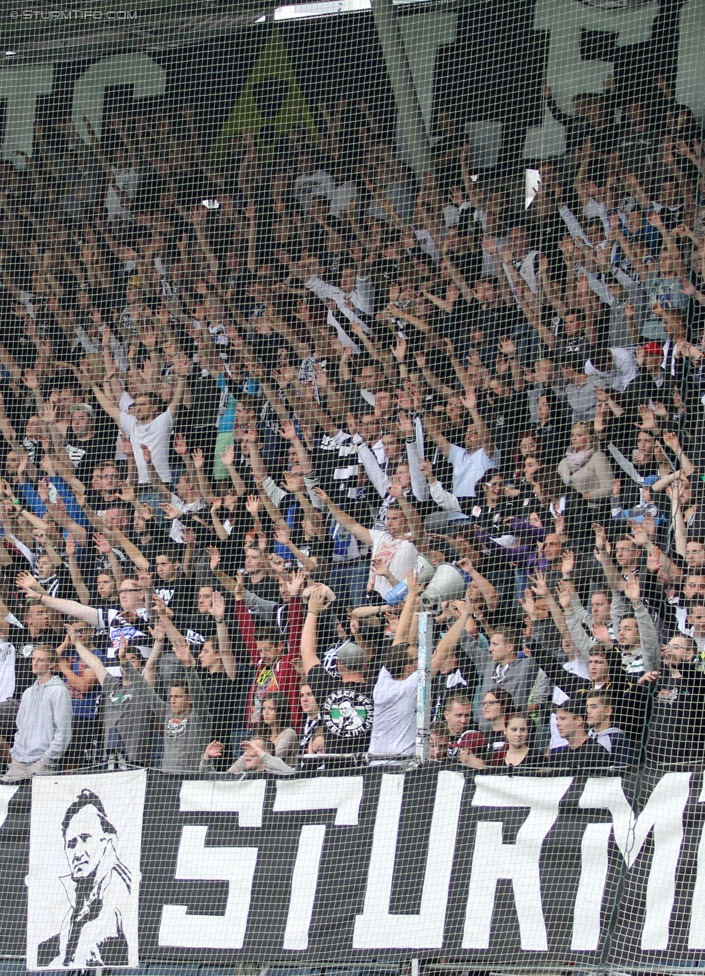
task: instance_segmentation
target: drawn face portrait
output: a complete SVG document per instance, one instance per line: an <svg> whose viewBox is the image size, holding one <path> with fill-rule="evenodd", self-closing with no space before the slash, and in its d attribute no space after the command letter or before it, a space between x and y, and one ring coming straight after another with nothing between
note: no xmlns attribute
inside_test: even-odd
<svg viewBox="0 0 705 976"><path fill-rule="evenodd" d="M110 836L104 832L96 809L91 806L84 806L69 822L64 839L65 851L72 879L78 881L85 879L95 872L104 856L107 846L110 842Z"/></svg>

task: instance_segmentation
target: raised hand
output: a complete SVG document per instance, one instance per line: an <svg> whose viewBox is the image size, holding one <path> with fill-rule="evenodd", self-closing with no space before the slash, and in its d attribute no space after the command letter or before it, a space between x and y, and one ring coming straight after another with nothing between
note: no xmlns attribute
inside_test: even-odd
<svg viewBox="0 0 705 976"><path fill-rule="evenodd" d="M279 430L281 436L285 439L292 442L298 439L298 436L295 425L292 420L286 420L281 422Z"/></svg>
<svg viewBox="0 0 705 976"><path fill-rule="evenodd" d="M224 620L225 612L225 601L224 596L220 591L214 590L212 595L211 602L210 612L214 619L219 622Z"/></svg>
<svg viewBox="0 0 705 976"><path fill-rule="evenodd" d="M327 506L331 504L331 500L329 496L319 487L314 487L312 490L315 495Z"/></svg>
<svg viewBox="0 0 705 976"><path fill-rule="evenodd" d="M475 389L471 387L467 387L465 390L465 395L461 401L468 411L473 412L476 408L477 402Z"/></svg>
<svg viewBox="0 0 705 976"><path fill-rule="evenodd" d="M292 598L298 596L302 591L306 581L306 574L301 570L297 570L292 573L287 582L287 589L290 597Z"/></svg>
<svg viewBox="0 0 705 976"><path fill-rule="evenodd" d="M176 520L180 519L182 513L174 506L169 503L163 502L165 503L160 503L159 507L165 514L167 518L172 520Z"/></svg>
<svg viewBox="0 0 705 976"><path fill-rule="evenodd" d="M536 606L533 593L528 586L524 591L524 598L520 600L520 604L527 615L533 618L536 613Z"/></svg>
<svg viewBox="0 0 705 976"><path fill-rule="evenodd" d="M371 568L373 573L378 576L385 576L389 572L389 568L382 558L376 557L371 560Z"/></svg>
<svg viewBox="0 0 705 976"><path fill-rule="evenodd" d="M217 547L212 546L207 548L206 551L209 557L210 563L210 570L213 571L217 569L220 564L221 560L221 556L220 552Z"/></svg>
<svg viewBox="0 0 705 976"><path fill-rule="evenodd" d="M625 596L632 602L638 602L641 598L641 593L639 579L634 573L630 573L627 578L624 589Z"/></svg>
<svg viewBox="0 0 705 976"><path fill-rule="evenodd" d="M185 435L181 433L175 433L173 440L173 446L175 453L183 457L187 452L187 441Z"/></svg>
<svg viewBox="0 0 705 976"><path fill-rule="evenodd" d="M258 495L248 495L245 506L248 513L254 518L256 518L261 508L261 500Z"/></svg>
<svg viewBox="0 0 705 976"><path fill-rule="evenodd" d="M109 556L112 551L112 546L106 537L100 533L94 533L93 540L94 544L98 552L102 555Z"/></svg>
<svg viewBox="0 0 705 976"><path fill-rule="evenodd" d="M172 643L172 650L177 658L186 669L190 668L194 666L194 659L187 643L179 641Z"/></svg>
<svg viewBox="0 0 705 976"><path fill-rule="evenodd" d="M606 625L594 623L592 627L593 636L602 644L614 645Z"/></svg>
<svg viewBox="0 0 705 976"><path fill-rule="evenodd" d="M158 643L163 643L166 638L166 629L161 623L157 622L153 626L148 629L154 641Z"/></svg>
<svg viewBox="0 0 705 976"><path fill-rule="evenodd" d="M118 496L123 502L130 503L134 502L136 497L134 487L125 482L119 482L119 489L117 493Z"/></svg>
<svg viewBox="0 0 705 976"><path fill-rule="evenodd" d="M203 756L210 759L220 758L223 754L224 748L223 744L216 740L214 740L206 746Z"/></svg>
<svg viewBox="0 0 705 976"><path fill-rule="evenodd" d="M560 605L563 610L567 610L570 609L572 597L575 592L575 589L571 581L567 580L559 580L556 587L557 589Z"/></svg>
<svg viewBox="0 0 705 976"><path fill-rule="evenodd" d="M651 572L658 573L663 564L663 554L658 546L654 546L647 552L646 567Z"/></svg>
<svg viewBox="0 0 705 976"><path fill-rule="evenodd" d="M317 585L311 589L308 601L308 607L309 611L318 614L326 611L334 602L331 598L331 591L321 585Z"/></svg>
<svg viewBox="0 0 705 976"><path fill-rule="evenodd" d="M236 587L233 593L233 596L236 601L240 601L245 599L246 592L246 588L244 584L244 578L242 572L238 571L235 578Z"/></svg>
<svg viewBox="0 0 705 976"><path fill-rule="evenodd" d="M570 550L566 550L563 555L561 567L562 573L565 576L571 576L575 569L575 557L574 552Z"/></svg>
<svg viewBox="0 0 705 976"><path fill-rule="evenodd" d="M37 599L42 596L45 592L37 580L29 572L22 572L16 578L16 584L29 598Z"/></svg>
<svg viewBox="0 0 705 976"><path fill-rule="evenodd" d="M592 528L595 535L596 548L600 551L606 550L607 544L606 530L598 523L593 523Z"/></svg>
<svg viewBox="0 0 705 976"><path fill-rule="evenodd" d="M529 578L532 585L533 592L539 597L547 597L549 594L549 590L545 575L543 572L536 572L535 576Z"/></svg>

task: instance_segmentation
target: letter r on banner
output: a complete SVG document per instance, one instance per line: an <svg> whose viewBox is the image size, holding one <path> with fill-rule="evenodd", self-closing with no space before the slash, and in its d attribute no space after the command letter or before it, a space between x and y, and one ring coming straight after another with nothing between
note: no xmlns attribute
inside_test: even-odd
<svg viewBox="0 0 705 976"><path fill-rule="evenodd" d="M528 807L530 813L517 833L515 844L503 843L503 821L481 821L477 824L462 946L466 949L488 949L497 881L505 878L512 881L522 950L548 951L548 944L541 895L539 862L543 841L557 819L561 800L572 783L572 777L546 778L487 777L477 776L475 782L476 788L472 803L475 807Z"/></svg>

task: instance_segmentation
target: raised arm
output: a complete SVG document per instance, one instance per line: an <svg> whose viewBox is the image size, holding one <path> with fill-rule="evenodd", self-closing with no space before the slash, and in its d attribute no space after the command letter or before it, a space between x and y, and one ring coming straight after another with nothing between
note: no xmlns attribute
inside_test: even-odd
<svg viewBox="0 0 705 976"><path fill-rule="evenodd" d="M225 617L225 601L222 593L214 590L212 598L210 611L216 623L218 647L225 671L230 680L235 680L238 672L237 663L233 654L229 632Z"/></svg>
<svg viewBox="0 0 705 976"><path fill-rule="evenodd" d="M98 656L87 648L74 634L72 639L74 647L82 660L93 672L101 685L102 686L108 673L105 666ZM122 641L121 643L121 651L122 649Z"/></svg>
<svg viewBox="0 0 705 976"><path fill-rule="evenodd" d="M321 488L313 487L313 492L326 506L334 519L347 531L352 534L365 545L372 546L373 542L370 531L333 503L329 496Z"/></svg>
<svg viewBox="0 0 705 976"><path fill-rule="evenodd" d="M94 608L85 606L78 602L50 597L37 581L28 573L20 573L16 580L17 585L27 596L40 602L43 606L57 611L63 615L73 616L90 624L94 627L100 626L99 612Z"/></svg>
<svg viewBox="0 0 705 976"><path fill-rule="evenodd" d="M322 664L317 654L317 622L319 614L326 611L332 602L329 598L330 592L327 588L319 586L313 588L309 596L308 607L301 636L301 657L306 675L313 667Z"/></svg>

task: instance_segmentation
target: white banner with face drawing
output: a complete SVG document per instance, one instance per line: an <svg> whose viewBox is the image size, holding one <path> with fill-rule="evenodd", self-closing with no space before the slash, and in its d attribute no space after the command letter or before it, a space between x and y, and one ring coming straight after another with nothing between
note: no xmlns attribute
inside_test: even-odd
<svg viewBox="0 0 705 976"><path fill-rule="evenodd" d="M138 967L138 917L142 826L147 778L144 769L113 775L47 776L32 780L29 869L28 873L27 968L31 971L48 970Z"/></svg>

